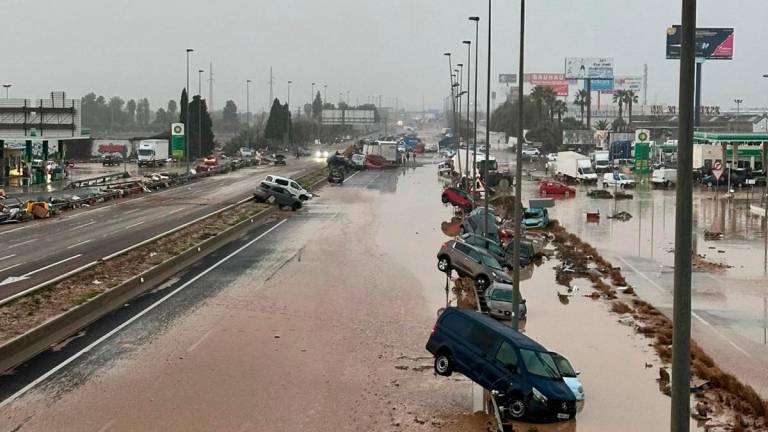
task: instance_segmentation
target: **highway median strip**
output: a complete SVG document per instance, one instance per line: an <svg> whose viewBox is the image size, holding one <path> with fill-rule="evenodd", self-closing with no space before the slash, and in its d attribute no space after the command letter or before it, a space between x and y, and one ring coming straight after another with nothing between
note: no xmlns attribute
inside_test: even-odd
<svg viewBox="0 0 768 432"><path fill-rule="evenodd" d="M230 241L234 240L239 233L247 230L256 220L263 221L276 213L276 208L247 199L185 225L179 229L147 240L68 274L59 279L0 306L0 371L5 371L32 357L53 343L113 310L125 301L151 288L150 279L168 275L169 271L177 272L182 264L188 265ZM117 303L113 290L126 288L125 300ZM309 178L317 184L317 174L325 169L313 171L299 179ZM52 326L62 320L61 329ZM87 313L81 311L89 307L94 310ZM69 315L73 317L70 324Z"/></svg>

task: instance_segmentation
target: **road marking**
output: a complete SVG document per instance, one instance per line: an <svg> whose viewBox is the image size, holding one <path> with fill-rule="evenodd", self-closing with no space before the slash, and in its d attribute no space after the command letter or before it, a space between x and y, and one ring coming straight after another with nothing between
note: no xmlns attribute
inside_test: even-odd
<svg viewBox="0 0 768 432"><path fill-rule="evenodd" d="M198 340L187 349L187 352L191 352L195 349L213 332L214 328L212 328L209 330Z"/></svg>
<svg viewBox="0 0 768 432"><path fill-rule="evenodd" d="M116 421L115 419L112 419L97 431L98 432L105 432L109 430L113 425Z"/></svg>
<svg viewBox="0 0 768 432"><path fill-rule="evenodd" d="M267 235L287 221L287 219L283 219L274 226L228 255L177 288L173 291L146 308L70 357L1 402L0 403L0 409L5 407L45 380L106 340L148 313L160 305L222 264L238 254Z"/></svg>
<svg viewBox="0 0 768 432"><path fill-rule="evenodd" d="M70 231L72 231L88 226L92 225L96 223L96 221L90 221L90 222L73 227Z"/></svg>
<svg viewBox="0 0 768 432"><path fill-rule="evenodd" d="M654 287L660 291L661 292L668 292L665 290L642 272L628 262L623 258L619 256L616 257L628 266L637 274L642 277L647 281Z"/></svg>
<svg viewBox="0 0 768 432"><path fill-rule="evenodd" d="M18 243L10 247L10 248L14 248L15 247L24 245L32 242L36 240L37 239L31 239L26 241Z"/></svg>
<svg viewBox="0 0 768 432"><path fill-rule="evenodd" d="M355 173L345 179L345 181L350 179L361 172L362 171L356 171Z"/></svg>
<svg viewBox="0 0 768 432"><path fill-rule="evenodd" d="M12 255L4 256L5 257L0 257L0 261L2 261L6 259L12 258L13 257L17 255L13 254Z"/></svg>
<svg viewBox="0 0 768 432"><path fill-rule="evenodd" d="M698 320L721 338L727 342L733 347L737 350L742 353L749 358L753 358L753 356L749 353L740 347L732 341L726 336L720 332L712 325L705 320L696 313L692 311L692 316Z"/></svg>
<svg viewBox="0 0 768 432"><path fill-rule="evenodd" d="M167 213L166 216L174 214L179 212L185 210L185 208L181 208L177 209Z"/></svg>
<svg viewBox="0 0 768 432"><path fill-rule="evenodd" d="M135 209L127 211L122 212L123 214L124 215L133 213L141 210L141 208L137 208L139 209Z"/></svg>
<svg viewBox="0 0 768 432"><path fill-rule="evenodd" d="M92 241L92 239L90 239L72 245L67 247L67 249L70 249L87 243Z"/></svg>
<svg viewBox="0 0 768 432"><path fill-rule="evenodd" d="M0 232L0 235L6 234L17 231L22 230L30 227L28 226L26 227L22 227L16 228L9 230Z"/></svg>
<svg viewBox="0 0 768 432"><path fill-rule="evenodd" d="M78 254L73 256L54 263L44 267L38 269L23 275L21 276L26 277L28 277L32 275L45 270L66 262L70 261L79 257L83 255L82 254Z"/></svg>
<svg viewBox="0 0 768 432"><path fill-rule="evenodd" d="M704 319L696 313L692 311L692 316L702 323L717 335L737 350L746 356L752 359L752 355L736 344L730 339L719 331L711 324ZM616 257L630 267L634 271L639 275L645 279L655 287L661 291L666 293L666 291L643 273L629 263L621 257Z"/></svg>
<svg viewBox="0 0 768 432"><path fill-rule="evenodd" d="M126 230L143 224L144 222L145 221L140 221L140 222L130 225L122 229L125 230Z"/></svg>
<svg viewBox="0 0 768 432"><path fill-rule="evenodd" d="M21 265L24 263L19 263L2 269L0 269L0 273L4 272L11 269Z"/></svg>

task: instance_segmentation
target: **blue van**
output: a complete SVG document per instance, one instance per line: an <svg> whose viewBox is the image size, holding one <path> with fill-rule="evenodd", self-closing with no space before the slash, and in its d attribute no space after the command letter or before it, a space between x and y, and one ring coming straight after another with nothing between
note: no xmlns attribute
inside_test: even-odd
<svg viewBox="0 0 768 432"><path fill-rule="evenodd" d="M562 420L574 419L576 414L576 398L560 374L556 363L548 350L528 337L483 314L474 311L448 307L439 317L425 348L435 356L434 365L436 374L449 377L452 372L458 372L490 391L498 391L500 404L513 419L532 417Z"/></svg>

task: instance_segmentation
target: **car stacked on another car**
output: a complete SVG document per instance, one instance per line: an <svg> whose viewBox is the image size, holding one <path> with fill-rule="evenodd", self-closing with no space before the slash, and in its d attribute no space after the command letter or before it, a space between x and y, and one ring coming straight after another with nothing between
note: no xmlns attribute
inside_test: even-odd
<svg viewBox="0 0 768 432"><path fill-rule="evenodd" d="M449 240L443 244L437 254L438 264L438 269L443 272L449 273L453 270L457 271L459 275L469 277L473 279L478 289L484 290L493 282L512 283L512 279L504 270L499 262L494 257L484 250L458 240Z"/></svg>
<svg viewBox="0 0 768 432"><path fill-rule="evenodd" d="M308 191L296 181L290 178L273 175L267 175L263 181L272 185L279 186L285 189L294 197L302 201L305 201L313 197L312 193Z"/></svg>
<svg viewBox="0 0 768 432"><path fill-rule="evenodd" d="M275 204L282 208L288 208L294 211L301 209L302 205L302 201L294 196L285 188L276 184L267 182L261 182L254 192L254 201Z"/></svg>
<svg viewBox="0 0 768 432"><path fill-rule="evenodd" d="M471 211L473 206L472 200L470 198L467 192L459 188L453 187L448 187L443 190L441 198L443 203L449 203L456 207L460 207L463 211Z"/></svg>

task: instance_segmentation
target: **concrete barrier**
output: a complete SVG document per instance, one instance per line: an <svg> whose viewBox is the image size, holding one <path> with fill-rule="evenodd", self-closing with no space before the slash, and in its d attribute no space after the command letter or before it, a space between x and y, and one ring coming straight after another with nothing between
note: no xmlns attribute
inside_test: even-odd
<svg viewBox="0 0 768 432"><path fill-rule="evenodd" d="M57 343L61 341L138 296L153 288L162 282L234 240L243 236L278 211L277 207L271 206L251 217L200 243L164 262L130 279L76 307L22 334L0 346L0 373L5 372L27 361ZM140 246L136 245L107 257L112 258ZM170 232L141 243L144 245L170 233ZM313 184L313 188L323 183L324 179ZM205 217L207 218L227 209L223 209ZM306 175L312 175L315 170Z"/></svg>

